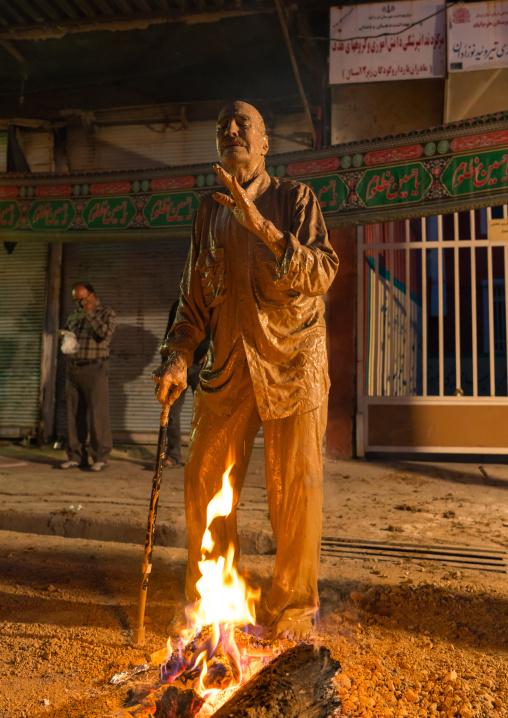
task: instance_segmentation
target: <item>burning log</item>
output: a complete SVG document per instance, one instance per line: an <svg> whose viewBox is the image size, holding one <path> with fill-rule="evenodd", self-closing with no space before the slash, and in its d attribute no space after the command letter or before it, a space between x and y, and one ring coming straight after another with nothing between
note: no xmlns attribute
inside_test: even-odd
<svg viewBox="0 0 508 718"><path fill-rule="evenodd" d="M202 697L197 694L194 690L179 691L176 686L169 686L162 696L161 700L157 702L155 714L153 714L154 718L191 718L197 714L205 701Z"/></svg>
<svg viewBox="0 0 508 718"><path fill-rule="evenodd" d="M205 626L180 650L174 651L169 658L160 665L160 684L172 683L182 690L196 688L199 684L203 691L220 691L237 685L243 680L247 680L277 655L279 651L274 645L262 639L258 639L234 627L227 629L222 626L217 635L215 626Z"/></svg>
<svg viewBox="0 0 508 718"><path fill-rule="evenodd" d="M225 703L213 714L213 718L249 718L256 715L261 715L265 718L275 718L282 715L286 718L326 718L340 715L340 700L335 691L332 681L333 677L340 669L340 664L332 659L328 649L322 647L318 649L311 645L301 644L282 653L244 685Z"/></svg>
<svg viewBox="0 0 508 718"><path fill-rule="evenodd" d="M286 718L329 718L340 715L340 701L335 691L332 679L340 669L340 664L332 659L328 649L305 644L298 645L285 651L270 661L274 654L268 647L244 634L241 640L252 657L263 663L269 662L249 679L249 670L245 673L246 682L223 704L213 714L213 718L248 718L262 714L264 718L278 718L282 715ZM187 718L198 717L207 705L207 696L195 690L200 671L189 667L178 674L169 685L139 685L131 692L130 707L114 714L114 718L134 718L138 716L149 716L155 718ZM224 684L223 675L228 672L229 666L223 662L224 657L216 653L208 665L208 691L220 691ZM205 715L210 716L210 710L214 709L210 705ZM160 668L168 668L168 662Z"/></svg>

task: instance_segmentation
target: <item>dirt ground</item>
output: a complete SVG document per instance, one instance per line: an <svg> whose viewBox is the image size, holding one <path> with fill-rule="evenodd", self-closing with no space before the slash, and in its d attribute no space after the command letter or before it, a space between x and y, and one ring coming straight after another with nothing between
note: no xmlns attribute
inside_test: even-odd
<svg viewBox="0 0 508 718"><path fill-rule="evenodd" d="M357 558L340 556L323 556L320 574L321 614L312 642L328 647L342 668L333 681L342 702L341 715L369 718L430 716L490 718L508 716L508 603L506 574L483 570L462 569L432 560ZM130 638L137 608L143 547L139 545L0 531L0 718L104 718L124 706L131 684L115 686L108 683L113 674L145 662L154 651L163 648L185 603L183 593L186 551L180 548L156 547L147 601L147 639L143 648L132 647ZM506 483L484 470L488 479L483 487L466 470L444 483L435 468L408 467L385 470L382 482L367 463L355 478L340 462L328 462L329 498L325 503L325 515L340 497L343 513L334 508L335 535L413 541L417 535L426 543L459 541L464 545L508 549ZM267 593L274 555L246 555L242 561L252 583Z"/></svg>

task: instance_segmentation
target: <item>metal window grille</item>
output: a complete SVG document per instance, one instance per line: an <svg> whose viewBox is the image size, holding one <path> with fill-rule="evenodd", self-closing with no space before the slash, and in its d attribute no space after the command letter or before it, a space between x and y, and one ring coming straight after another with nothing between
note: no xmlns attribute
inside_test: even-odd
<svg viewBox="0 0 508 718"><path fill-rule="evenodd" d="M508 212L505 206L362 227L360 231L359 258L360 345L358 357L364 379L359 385L363 397L447 397L458 393L473 397L507 397L508 356L506 342L508 317L505 287L508 274L508 242L495 242L488 237L489 220L493 217L508 218Z"/></svg>

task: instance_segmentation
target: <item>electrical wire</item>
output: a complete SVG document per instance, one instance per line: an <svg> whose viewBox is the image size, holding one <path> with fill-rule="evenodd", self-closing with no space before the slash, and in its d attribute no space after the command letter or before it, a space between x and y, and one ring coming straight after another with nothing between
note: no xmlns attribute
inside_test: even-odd
<svg viewBox="0 0 508 718"><path fill-rule="evenodd" d="M356 40L373 39L389 36L393 36L401 34L418 25L436 16L457 4L458 4L459 0L454 1L445 5L437 11L405 27L401 30L394 32L387 32L376 35L366 35L347 38L338 38L315 36L298 35L299 39L315 40L330 42L334 41L343 42L348 42Z"/></svg>

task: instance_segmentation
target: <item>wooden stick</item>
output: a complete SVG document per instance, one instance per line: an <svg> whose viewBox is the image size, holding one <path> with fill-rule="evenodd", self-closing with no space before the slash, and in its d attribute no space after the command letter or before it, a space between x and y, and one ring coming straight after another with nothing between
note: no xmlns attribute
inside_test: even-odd
<svg viewBox="0 0 508 718"><path fill-rule="evenodd" d="M145 640L145 630L144 621L147 593L148 581L152 566L151 562L155 531L155 526L163 465L167 440L168 418L171 404L164 405L161 411L155 470L153 480L145 543L142 571L142 578L138 603L138 611L136 623L136 627L133 631L132 640L133 644L142 644Z"/></svg>

